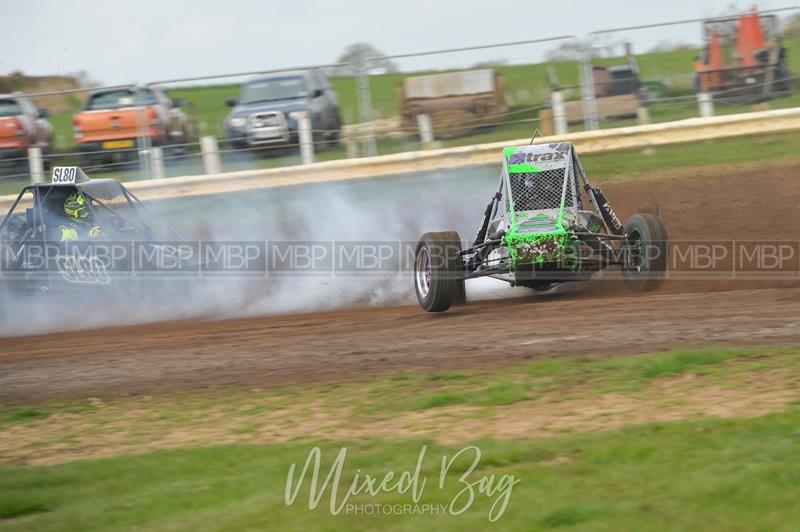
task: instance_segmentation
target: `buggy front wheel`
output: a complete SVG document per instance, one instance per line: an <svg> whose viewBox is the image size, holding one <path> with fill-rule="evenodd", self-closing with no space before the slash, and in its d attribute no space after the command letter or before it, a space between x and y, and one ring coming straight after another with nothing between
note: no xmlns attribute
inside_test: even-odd
<svg viewBox="0 0 800 532"><path fill-rule="evenodd" d="M624 232L627 237L623 245L623 276L625 285L630 290L640 292L654 290L662 283L665 276L667 265L667 232L665 226L657 216L643 213L632 216L624 226Z"/></svg>
<svg viewBox="0 0 800 532"><path fill-rule="evenodd" d="M459 254L462 250L460 236L455 232L449 232L432 232L423 234L416 247L414 266L414 283L416 295L421 307L427 312L442 312L448 310L451 305L464 303L464 282L462 265L464 261Z"/></svg>

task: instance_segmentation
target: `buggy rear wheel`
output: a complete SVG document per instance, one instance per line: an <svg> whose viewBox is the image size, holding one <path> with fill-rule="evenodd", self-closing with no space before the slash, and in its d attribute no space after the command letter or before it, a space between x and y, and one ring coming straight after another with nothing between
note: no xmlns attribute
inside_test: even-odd
<svg viewBox="0 0 800 532"><path fill-rule="evenodd" d="M463 261L459 254L461 250L461 239L457 232L432 232L423 234L416 247L414 267L414 284L417 297L421 307L428 312L442 312L448 310L452 304L464 304L465 294L463 272L460 267Z"/></svg>
<svg viewBox="0 0 800 532"><path fill-rule="evenodd" d="M632 216L624 226L624 233L628 236L623 245L623 275L625 286L630 290L640 292L654 290L663 282L667 265L667 230L659 218L652 214L644 213Z"/></svg>

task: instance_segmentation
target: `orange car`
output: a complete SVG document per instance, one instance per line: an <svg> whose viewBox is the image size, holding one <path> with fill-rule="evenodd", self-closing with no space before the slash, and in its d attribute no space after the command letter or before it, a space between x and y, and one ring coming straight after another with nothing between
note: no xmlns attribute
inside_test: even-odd
<svg viewBox="0 0 800 532"><path fill-rule="evenodd" d="M49 112L45 109L39 109L28 99L16 94L10 95L0 95L0 166L21 167L27 166L28 148L37 146L41 148L43 155L47 156L51 152L52 142L52 127L45 119Z"/></svg>
<svg viewBox="0 0 800 532"><path fill-rule="evenodd" d="M98 90L91 93L86 100L82 111L73 118L74 138L79 154L80 165L87 166L137 158L138 138L147 137L152 146L177 147L189 143L189 127L186 115L180 108L183 104L182 100L173 100L161 89L154 87L138 87L131 86Z"/></svg>

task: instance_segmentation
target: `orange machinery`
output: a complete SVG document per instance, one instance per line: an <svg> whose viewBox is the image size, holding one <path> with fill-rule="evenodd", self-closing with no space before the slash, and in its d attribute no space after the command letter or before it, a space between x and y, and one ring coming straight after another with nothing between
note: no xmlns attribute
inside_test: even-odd
<svg viewBox="0 0 800 532"><path fill-rule="evenodd" d="M695 63L695 83L697 91L712 93L715 98L738 100L766 99L789 93L791 89L790 76L786 63L786 49L781 44L776 15L761 16L754 7L750 12L737 17L714 19L704 21L704 32L706 39L706 47Z"/></svg>

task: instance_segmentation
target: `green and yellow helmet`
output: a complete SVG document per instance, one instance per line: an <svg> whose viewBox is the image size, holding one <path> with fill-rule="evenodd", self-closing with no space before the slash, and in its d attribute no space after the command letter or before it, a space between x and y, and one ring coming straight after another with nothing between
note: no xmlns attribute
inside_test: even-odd
<svg viewBox="0 0 800 532"><path fill-rule="evenodd" d="M85 196L79 192L75 192L67 198L64 205L64 209L67 216L77 221L84 221L89 217L90 213Z"/></svg>

